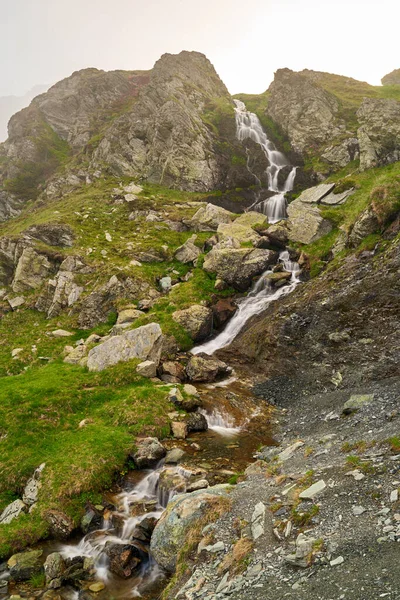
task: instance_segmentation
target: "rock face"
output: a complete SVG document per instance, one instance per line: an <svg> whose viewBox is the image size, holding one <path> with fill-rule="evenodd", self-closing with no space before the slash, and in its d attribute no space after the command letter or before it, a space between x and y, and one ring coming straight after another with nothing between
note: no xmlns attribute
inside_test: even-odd
<svg viewBox="0 0 400 600"><path fill-rule="evenodd" d="M390 73L384 76L381 80L382 85L400 85L400 69L395 69Z"/></svg>
<svg viewBox="0 0 400 600"><path fill-rule="evenodd" d="M201 490L186 494L179 495L171 501L156 526L151 539L150 552L160 566L171 573L175 570L178 551L183 547L192 527L204 520L208 513L214 513L216 518L225 508L229 506L228 493L229 486L215 486L209 488L205 491Z"/></svg>
<svg viewBox="0 0 400 600"><path fill-rule="evenodd" d="M279 69L275 74L275 78L269 89L270 95L267 111L268 115L276 122L287 135L294 150L300 154L304 154L309 148L322 145L345 131L345 124L338 116L339 104L336 98L316 84L316 75L311 71L294 72L289 69Z"/></svg>
<svg viewBox="0 0 400 600"><path fill-rule="evenodd" d="M360 146L360 168L363 170L373 167L394 162L400 160L400 103L395 100L387 99L377 99L365 98L361 106L357 112L357 116L361 126L358 130L358 135Z"/></svg>
<svg viewBox="0 0 400 600"><path fill-rule="evenodd" d="M14 292L23 292L38 288L49 275L54 268L46 256L38 253L32 248L29 247L24 249L16 267L12 288Z"/></svg>
<svg viewBox="0 0 400 600"><path fill-rule="evenodd" d="M214 248L206 257L203 266L205 270L216 274L218 278L240 291L245 291L250 286L252 279L267 269L276 259L276 253L270 250L242 248L235 249L225 248Z"/></svg>
<svg viewBox="0 0 400 600"><path fill-rule="evenodd" d="M101 371L109 366L114 365L120 362L125 362L137 358L143 360L152 360L158 364L161 355L163 335L159 325L155 323L149 324L113 337L101 344L91 349L89 353L87 365L90 371Z"/></svg>
<svg viewBox="0 0 400 600"><path fill-rule="evenodd" d="M194 342L199 342L207 338L212 333L213 319L213 313L211 309L200 305L194 305L187 309L174 312L172 316L173 320L180 324L189 334Z"/></svg>

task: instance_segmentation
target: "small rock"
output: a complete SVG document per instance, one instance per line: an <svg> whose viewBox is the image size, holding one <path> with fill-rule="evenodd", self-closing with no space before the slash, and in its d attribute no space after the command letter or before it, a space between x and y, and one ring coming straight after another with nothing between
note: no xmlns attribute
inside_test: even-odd
<svg viewBox="0 0 400 600"><path fill-rule="evenodd" d="M182 449L178 448L174 448L168 452L165 459L165 464L177 464L181 461L185 454L185 453Z"/></svg>
<svg viewBox="0 0 400 600"><path fill-rule="evenodd" d="M173 436L177 439L184 439L187 437L188 433L188 427L186 422L180 421L175 421L171 423L171 428Z"/></svg>
<svg viewBox="0 0 400 600"><path fill-rule="evenodd" d="M348 401L344 403L343 410L343 414L348 415L358 411L363 406L372 402L374 398L374 394L368 394L364 395L352 395Z"/></svg>
<svg viewBox="0 0 400 600"><path fill-rule="evenodd" d="M58 329L48 333L49 336L57 338L68 337L69 337L75 334L68 331L62 329Z"/></svg>
<svg viewBox="0 0 400 600"><path fill-rule="evenodd" d="M299 498L312 500L315 496L322 492L326 487L326 483L322 480L320 480L299 494Z"/></svg>
<svg viewBox="0 0 400 600"><path fill-rule="evenodd" d="M105 589L105 584L102 582L95 582L89 586L89 590L96 593L101 591Z"/></svg>
<svg viewBox="0 0 400 600"><path fill-rule="evenodd" d="M398 494L398 489L396 489L392 491L390 495L390 501L393 502L397 502L398 500L399 495Z"/></svg>
<svg viewBox="0 0 400 600"><path fill-rule="evenodd" d="M344 558L342 556L338 556L337 558L330 561L330 566L336 566L342 564L344 562Z"/></svg>
<svg viewBox="0 0 400 600"><path fill-rule="evenodd" d="M157 366L155 362L150 360L148 360L138 364L136 368L136 372L143 377L149 378L156 377L157 373Z"/></svg>
<svg viewBox="0 0 400 600"><path fill-rule="evenodd" d="M353 515L358 516L364 513L366 510L364 507L360 506L353 506L352 509Z"/></svg>

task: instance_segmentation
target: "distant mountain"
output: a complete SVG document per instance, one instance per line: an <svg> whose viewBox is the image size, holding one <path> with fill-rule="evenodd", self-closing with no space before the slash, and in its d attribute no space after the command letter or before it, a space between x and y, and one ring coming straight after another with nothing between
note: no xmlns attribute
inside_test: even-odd
<svg viewBox="0 0 400 600"><path fill-rule="evenodd" d="M7 136L7 128L8 122L12 115L28 105L34 97L46 91L51 86L47 85L36 85L23 96L8 96L0 97L0 142L6 140Z"/></svg>

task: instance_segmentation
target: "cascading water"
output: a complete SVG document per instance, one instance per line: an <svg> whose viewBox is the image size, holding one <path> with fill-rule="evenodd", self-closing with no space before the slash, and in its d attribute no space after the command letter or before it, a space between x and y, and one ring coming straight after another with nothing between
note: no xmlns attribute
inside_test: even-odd
<svg viewBox="0 0 400 600"><path fill-rule="evenodd" d="M190 351L194 354L205 353L211 355L217 350L227 346L231 343L242 329L247 321L253 316L260 313L266 309L270 303L292 292L299 282L298 276L300 268L297 262L291 262L288 251L283 251L278 258L286 272L291 272L291 278L288 285L285 285L276 290L272 286L268 278L272 271L267 271L261 276L247 296L238 302L238 309L224 330L214 338L203 344L195 347Z"/></svg>
<svg viewBox="0 0 400 600"><path fill-rule="evenodd" d="M204 415L207 421L208 428L224 436L233 436L241 432L241 427L235 427L234 420L231 416L227 414L223 414L217 410L215 410L211 413L208 413L204 410L200 409L199 412Z"/></svg>
<svg viewBox="0 0 400 600"><path fill-rule="evenodd" d="M258 201L249 208L267 215L269 223L275 223L282 219L286 218L286 204L285 193L292 190L296 174L296 167L292 167L282 186L279 182L279 174L282 169L289 166L289 162L283 153L279 152L274 145L268 138L257 116L253 113L247 111L245 104L238 100L234 100L235 106L235 115L237 130L237 136L240 141L251 139L260 146L268 160L269 164L267 168L268 189L276 194L265 200ZM260 182L257 176L253 174L258 185ZM248 160L247 165L249 170Z"/></svg>

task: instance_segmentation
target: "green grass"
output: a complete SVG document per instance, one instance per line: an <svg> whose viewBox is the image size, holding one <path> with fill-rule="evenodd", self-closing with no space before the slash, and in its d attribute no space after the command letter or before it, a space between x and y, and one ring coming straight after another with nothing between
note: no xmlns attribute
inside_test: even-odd
<svg viewBox="0 0 400 600"><path fill-rule="evenodd" d="M32 515L24 516L8 525L0 527L0 556L4 556L22 545L17 532L24 532L29 543L46 534L48 530L37 517L49 508L62 508L77 522L88 499L111 485L117 473L123 470L129 451L133 449L136 436L140 434L163 436L169 433L167 389L135 374L135 362L119 364L100 373L91 373L80 367L55 362L41 367L31 368L21 375L0 378L0 419L2 436L0 440L0 511L10 500L20 495L27 480L41 463L46 463L37 511ZM79 423L84 419L90 420L86 426L79 428Z"/></svg>

